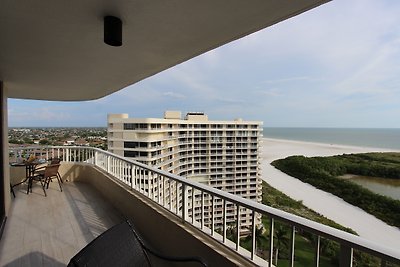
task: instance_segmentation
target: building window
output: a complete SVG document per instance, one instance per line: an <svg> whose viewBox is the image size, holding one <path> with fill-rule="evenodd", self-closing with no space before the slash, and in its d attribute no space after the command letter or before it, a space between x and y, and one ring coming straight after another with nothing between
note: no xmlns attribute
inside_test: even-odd
<svg viewBox="0 0 400 267"><path fill-rule="evenodd" d="M124 123L124 130L135 130L137 128L137 124L129 123Z"/></svg>
<svg viewBox="0 0 400 267"><path fill-rule="evenodd" d="M134 151L124 151L124 157L131 157L133 158L138 156L138 152Z"/></svg>
<svg viewBox="0 0 400 267"><path fill-rule="evenodd" d="M124 142L124 148L136 148L138 144L137 142Z"/></svg>

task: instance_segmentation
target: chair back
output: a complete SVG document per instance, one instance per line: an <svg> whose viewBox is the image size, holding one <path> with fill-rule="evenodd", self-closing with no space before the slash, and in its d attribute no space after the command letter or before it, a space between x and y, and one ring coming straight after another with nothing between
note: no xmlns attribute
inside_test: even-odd
<svg viewBox="0 0 400 267"><path fill-rule="evenodd" d="M74 256L69 263L67 267L78 267L83 266L88 267L95 266L99 267L118 266L144 266L142 267L150 266L149 258L133 231L129 223L126 221L113 227L102 234L95 239Z"/></svg>
<svg viewBox="0 0 400 267"><path fill-rule="evenodd" d="M60 158L52 158L50 162L50 165L57 164L59 164L61 160Z"/></svg>
<svg viewBox="0 0 400 267"><path fill-rule="evenodd" d="M57 176L58 171L60 164L52 164L45 166L44 177L45 178L56 176Z"/></svg>

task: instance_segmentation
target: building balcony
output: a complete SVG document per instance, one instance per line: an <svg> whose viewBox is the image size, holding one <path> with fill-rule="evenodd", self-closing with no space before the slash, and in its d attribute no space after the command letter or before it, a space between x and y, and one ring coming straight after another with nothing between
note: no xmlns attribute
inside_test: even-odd
<svg viewBox="0 0 400 267"><path fill-rule="evenodd" d="M63 192L58 188L58 184L53 182L47 191L47 197L45 197L39 185L33 187L33 193L26 195L26 184L14 188L16 196L12 201L12 206L0 244L0 266L65 266L74 255L97 236L114 225L123 220L124 216L116 209L90 184L82 182L63 182Z"/></svg>
<svg viewBox="0 0 400 267"><path fill-rule="evenodd" d="M255 232L262 215L269 223L269 233L275 233L276 223L285 224L290 230L289 263L294 263L297 247L296 236L303 232L312 233L317 241L314 258L318 261L320 257L320 239L328 239L340 244L340 266L350 266L354 260L353 251L360 251L373 255L386 267L389 262L400 264L400 256L398 252L355 236L261 204L216 189L136 162L99 149L83 147L49 147L42 149L44 158L59 157L63 159L60 172L64 180L62 193L59 189L57 183L52 183L46 198L38 185L34 186L32 194L26 195L26 185L16 186L16 198L12 199L12 206L3 237L0 242L0 265L13 266L38 266L43 265L62 266L68 263L69 259L95 237L113 225L126 218L131 219L144 239L161 252L168 255L194 255L202 257L211 266L272 266L274 251L274 234L269 234L270 249L265 255L258 252ZM228 232L233 226L237 229L243 229L243 222L237 219L233 222L227 218L241 218L245 215L250 221L245 224L251 226L245 230L250 234L250 247L244 248L241 239L241 231L235 231L236 238L229 238ZM11 182L22 175L11 169ZM190 208L196 206L196 211Z"/></svg>
<svg viewBox="0 0 400 267"><path fill-rule="evenodd" d="M45 198L40 185L33 185L33 193L26 195L26 184L15 187L16 197L12 199L12 207L0 245L0 266L65 266L74 255L93 239L112 226L127 218L131 220L139 230L140 234L156 249L167 255L199 255L213 266L236 266L236 264L247 266L253 265L250 261L238 255L232 255L231 251L217 241L187 223L183 223L181 218L171 213L177 207L166 203L167 209L155 203L149 196L155 197L152 186L143 182L143 176L136 180L139 191L134 190L116 178L116 158L107 159L113 175L86 160L90 158L94 160L94 154L84 153L82 148L76 150L59 148L42 156L51 158L54 154L63 155L64 159L60 168L60 173L63 178L63 193L56 182L51 183ZM16 184L25 174L25 168L11 167L11 182ZM96 160L105 163L100 155ZM213 252L214 247L218 247L218 252Z"/></svg>

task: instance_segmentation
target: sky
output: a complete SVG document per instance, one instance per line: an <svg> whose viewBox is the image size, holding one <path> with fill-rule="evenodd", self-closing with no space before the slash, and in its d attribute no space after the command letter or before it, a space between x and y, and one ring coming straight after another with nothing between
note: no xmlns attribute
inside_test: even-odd
<svg viewBox="0 0 400 267"><path fill-rule="evenodd" d="M205 112L211 120L231 120L236 118L263 121L265 127L338 127L361 128L400 128L400 1L382 0L335 0L317 8L220 47L98 100L79 102L59 102L9 99L9 127L106 126L108 113L128 113L130 117L162 117L165 110L198 111Z"/></svg>

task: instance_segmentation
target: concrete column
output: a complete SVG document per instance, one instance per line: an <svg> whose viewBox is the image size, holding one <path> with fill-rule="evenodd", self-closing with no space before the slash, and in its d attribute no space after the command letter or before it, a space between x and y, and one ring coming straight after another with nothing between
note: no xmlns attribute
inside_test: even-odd
<svg viewBox="0 0 400 267"><path fill-rule="evenodd" d="M7 215L9 211L11 202L10 195L10 182L9 163L9 159L8 152L9 154L8 137L8 133L7 100L7 92L4 86L2 81L0 81L0 117L1 121L0 126L0 185L0 238L3 231Z"/></svg>

